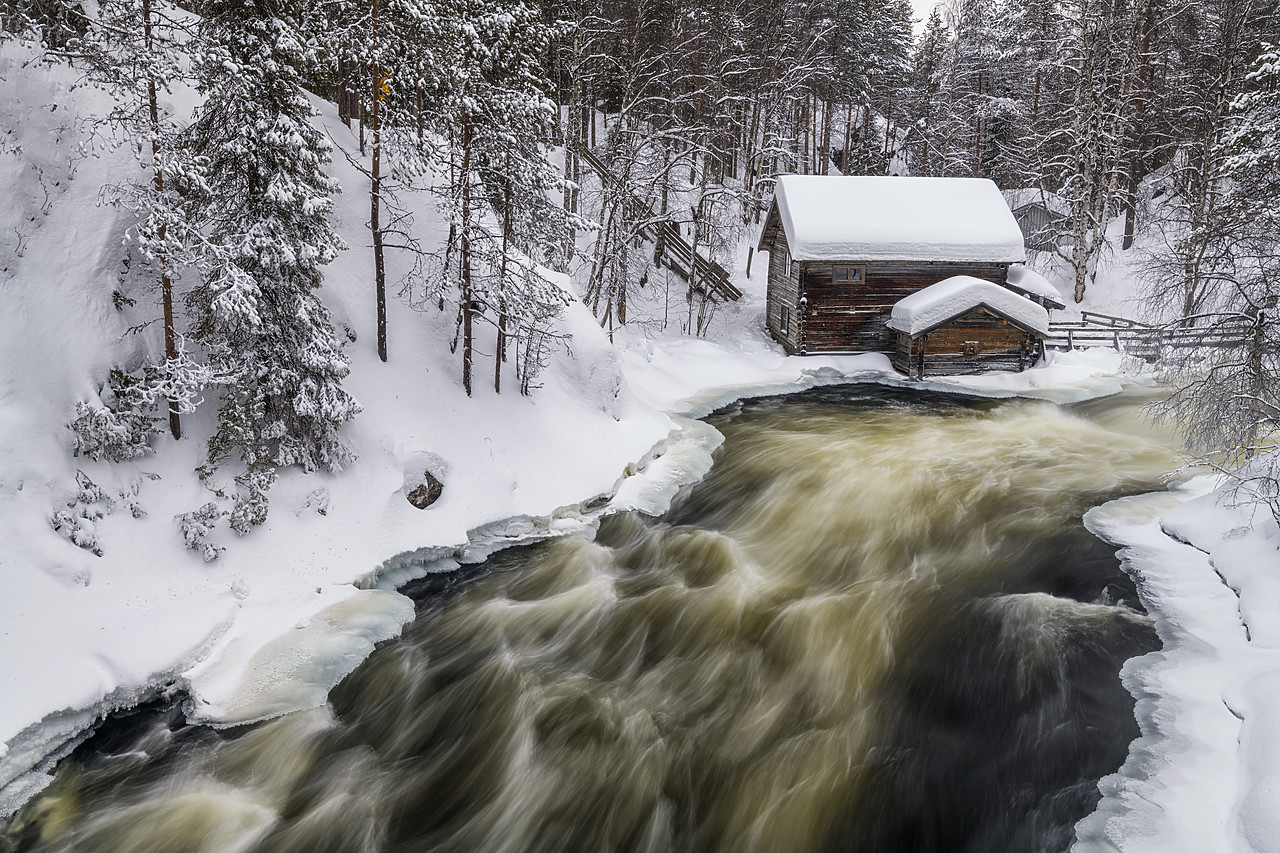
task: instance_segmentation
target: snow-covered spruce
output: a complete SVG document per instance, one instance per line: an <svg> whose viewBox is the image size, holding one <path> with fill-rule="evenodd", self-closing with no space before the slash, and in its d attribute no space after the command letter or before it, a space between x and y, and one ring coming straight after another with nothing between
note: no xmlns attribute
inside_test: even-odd
<svg viewBox="0 0 1280 853"><path fill-rule="evenodd" d="M205 98L187 134L188 149L207 163L207 185L195 203L193 219L203 235L200 258L202 277L187 299L193 338L205 347L221 392L217 429L209 443L209 469L235 456L248 471L236 479L242 490L233 513L236 531L243 533L266 518L265 493L273 480L272 469L291 465L336 471L353 458L338 429L361 409L341 384L350 368L327 311L314 292L322 283L322 270L342 246L328 219L335 184L328 174L329 145L309 122L312 111L300 88L299 71L313 60L285 4L219 0L208 5L199 30L202 53L198 81Z"/></svg>
<svg viewBox="0 0 1280 853"><path fill-rule="evenodd" d="M220 508L216 502L210 501L196 510L178 515L175 518L187 549L198 551L206 562L215 561L225 549L208 541L207 537L226 513Z"/></svg>
<svg viewBox="0 0 1280 853"><path fill-rule="evenodd" d="M162 430L160 413L167 406L172 413L187 414L194 412L201 400L204 389L215 381L216 375L208 366L196 362L179 341L175 357L156 365L147 364L131 374L119 369L111 370L98 402L78 400L75 410L75 417L67 424L72 433L72 453L96 460L122 461L148 455L153 452L151 439Z"/></svg>

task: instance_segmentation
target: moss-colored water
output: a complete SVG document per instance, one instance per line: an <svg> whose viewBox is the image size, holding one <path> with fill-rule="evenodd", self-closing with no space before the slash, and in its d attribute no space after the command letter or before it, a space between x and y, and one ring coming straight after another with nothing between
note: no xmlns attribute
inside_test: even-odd
<svg viewBox="0 0 1280 853"><path fill-rule="evenodd" d="M1125 658L1154 648L1157 641L1110 549L1085 532L1079 520L1087 508L1119 494L1155 489L1174 460L1121 400L1070 410L1039 402L963 402L852 386L743 404L710 419L727 437L711 474L658 521L625 514L605 520L596 539L568 538L501 553L470 583L427 602L403 638L382 648L333 692L330 707L224 733L182 726L173 711L139 714L65 761L56 782L8 825L0 849L92 851L279 851L576 850L1055 850L1070 845L1073 824L1096 802L1096 779L1119 765L1137 728L1116 672Z"/></svg>

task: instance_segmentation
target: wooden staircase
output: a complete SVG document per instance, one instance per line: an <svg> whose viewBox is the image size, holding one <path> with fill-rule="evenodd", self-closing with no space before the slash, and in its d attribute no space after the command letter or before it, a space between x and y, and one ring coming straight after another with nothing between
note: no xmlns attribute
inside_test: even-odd
<svg viewBox="0 0 1280 853"><path fill-rule="evenodd" d="M655 263L667 266L687 281L692 281L694 289L726 301L737 301L743 293L730 282L728 273L722 266L698 253L680 233L677 225L659 216L641 199L631 193L629 201L642 215L643 223L639 230L644 238L655 243ZM608 187L617 187L618 181L605 163L585 146L578 146L573 151L598 174L602 183Z"/></svg>

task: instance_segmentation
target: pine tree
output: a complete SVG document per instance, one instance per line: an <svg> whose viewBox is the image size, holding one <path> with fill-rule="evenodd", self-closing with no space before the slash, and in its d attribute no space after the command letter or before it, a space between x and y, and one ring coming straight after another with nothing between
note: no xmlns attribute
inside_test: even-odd
<svg viewBox="0 0 1280 853"><path fill-rule="evenodd" d="M291 16L292 5L272 0L212 0L200 28L203 52L198 78L205 100L189 130L188 142L193 152L206 159L208 183L194 205L204 238L203 278L188 297L193 337L206 348L211 365L224 377L217 429L209 441L207 473L233 455L245 464L231 526L242 533L266 518L265 494L279 468L292 465L336 471L353 458L338 430L361 409L341 385L349 364L318 295L324 267L342 246L328 219L335 183L326 175L330 147L309 121L313 112L299 85L299 67L312 60Z"/></svg>
<svg viewBox="0 0 1280 853"><path fill-rule="evenodd" d="M184 259L188 225L179 189L202 183L199 165L190 161L181 149L176 126L160 105L159 94L184 75L178 42L184 30L172 16L160 12L152 0L103 0L98 8L102 19L87 42L97 47L99 60L114 88L126 95L113 118L146 162L150 178L146 186L125 188L120 197L138 211L141 218L134 235L145 259L154 265L160 289L165 364L159 375L192 370L193 364L180 364L174 293L176 271ZM173 397L167 401L169 429L174 439L181 439L181 415L195 408Z"/></svg>
<svg viewBox="0 0 1280 853"><path fill-rule="evenodd" d="M927 20L913 52L910 79L909 117L911 122L908 140L910 163L914 175L929 176L941 174L943 167L941 153L942 127L947 116L942 91L948 57L949 34L939 8L935 7Z"/></svg>
<svg viewBox="0 0 1280 853"><path fill-rule="evenodd" d="M435 88L450 57L444 55L439 41L446 10L430 0L320 0L307 8L306 29L332 72L336 72L340 112L359 116L361 153L369 158L357 164L369 180L369 227L372 240L377 351L382 362L388 359L386 252L388 242L417 251L409 214L398 204L398 195L426 171L431 147L424 132L435 122L427 92Z"/></svg>
<svg viewBox="0 0 1280 853"><path fill-rule="evenodd" d="M139 267L152 275L158 296L161 317L145 316L144 326L159 318L163 336L163 354L145 356L141 366L131 371L113 370L98 401L80 401L72 427L77 451L89 453L98 443L91 433L109 427L115 434L102 455L115 459L152 451L149 442L158 431L152 410L159 405L168 409L168 428L174 439L181 438L181 415L193 412L201 394L200 380L209 374L181 344L175 307L176 275L186 261L186 241L189 231L181 190L201 183L199 164L184 156L175 119L167 113L160 96L186 77L183 52L188 30L180 18L151 0L101 0L92 18L84 17L80 34L51 55L81 68L87 81L114 94L115 108L93 120L93 129L136 154L145 172L145 179L103 187L103 199L136 214L137 220L127 233ZM129 437L127 446L118 443Z"/></svg>

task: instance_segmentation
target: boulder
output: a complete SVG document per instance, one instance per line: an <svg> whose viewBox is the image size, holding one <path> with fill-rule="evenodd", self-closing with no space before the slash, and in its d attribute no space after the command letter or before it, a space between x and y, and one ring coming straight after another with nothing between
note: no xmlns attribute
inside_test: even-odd
<svg viewBox="0 0 1280 853"><path fill-rule="evenodd" d="M412 505L419 509L426 509L439 499L443 491L443 484L429 472L424 472L424 479L422 483L408 493L407 498Z"/></svg>

